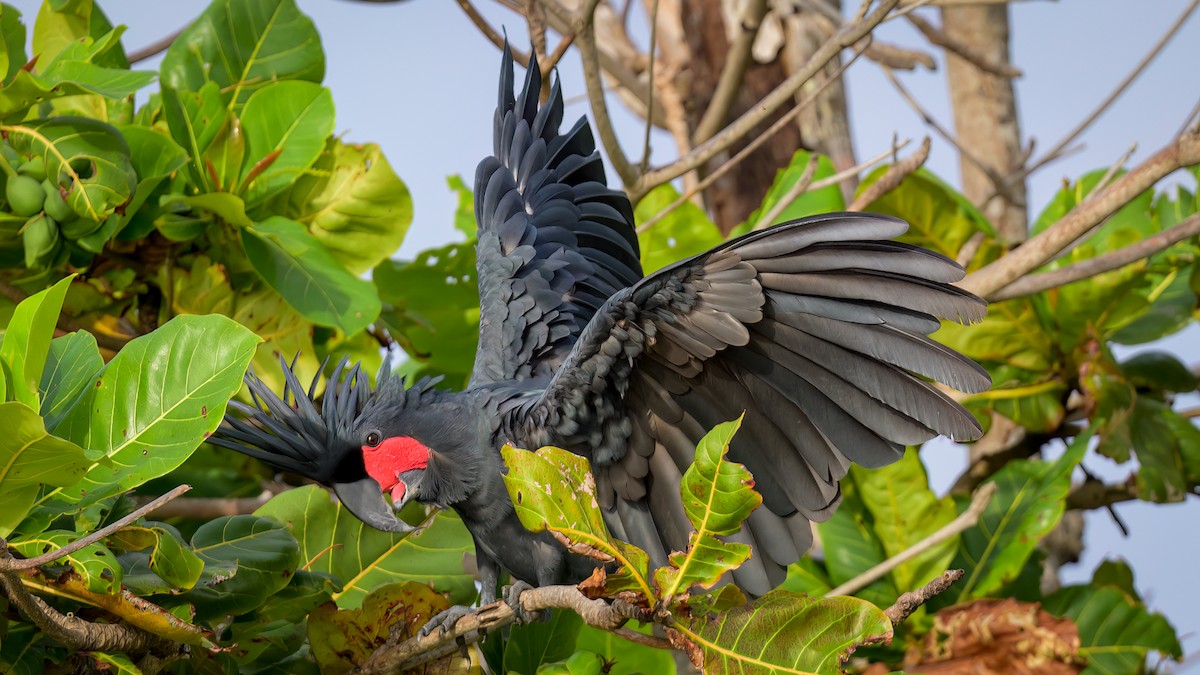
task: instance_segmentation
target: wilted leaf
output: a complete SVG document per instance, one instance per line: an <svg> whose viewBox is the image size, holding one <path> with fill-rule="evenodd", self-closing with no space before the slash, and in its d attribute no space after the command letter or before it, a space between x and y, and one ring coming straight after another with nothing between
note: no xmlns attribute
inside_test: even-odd
<svg viewBox="0 0 1200 675"><path fill-rule="evenodd" d="M869 603L853 597L811 598L782 590L774 590L751 604L708 617L677 618L674 628L695 644L703 661L703 671L711 675L763 673L840 674L842 662L856 647L890 639L893 627L883 612Z"/></svg>
<svg viewBox="0 0 1200 675"><path fill-rule="evenodd" d="M472 540L456 515L448 511L439 511L425 528L407 535L388 533L370 528L352 516L321 487L306 486L281 493L257 511L256 515L272 518L286 525L300 544L300 554L306 570L331 574L341 582L344 588L333 596L341 608L359 607L369 591L386 583L413 581L433 585L438 591L447 592L458 602L468 602L475 594L473 578L462 570L462 557L473 549Z"/></svg>
<svg viewBox="0 0 1200 675"><path fill-rule="evenodd" d="M717 227L699 206L689 201L682 204L638 235L644 273L648 274L677 261L704 252L721 243L724 238ZM635 210L635 219L638 224L646 223L678 199L679 194L669 182L655 188L639 201Z"/></svg>
<svg viewBox="0 0 1200 675"><path fill-rule="evenodd" d="M40 410L39 388L51 343L65 296L75 275L71 275L61 280L50 288L28 297L17 305L0 342L0 360L5 366L11 387L11 398L23 403L33 410Z"/></svg>
<svg viewBox="0 0 1200 675"><path fill-rule="evenodd" d="M1173 628L1161 614L1150 612L1138 602L1117 589L1109 587L1100 588L1084 585L1065 587L1045 599L1044 606L1049 612L1073 619L1077 625L1082 645L1078 653L1088 660L1088 667L1084 672L1090 675L1133 675L1143 672L1147 652L1154 650L1177 660L1182 659L1182 650Z"/></svg>
<svg viewBox="0 0 1200 675"><path fill-rule="evenodd" d="M379 298L372 284L351 274L299 223L276 215L243 230L243 243L248 258L263 279L308 319L319 325L337 327L349 334L357 333L377 318L381 308Z"/></svg>
<svg viewBox="0 0 1200 675"><path fill-rule="evenodd" d="M69 566L79 577L83 587L92 592L112 595L121 588L122 569L113 553L106 547L98 543L91 543L81 549L68 554L45 566L64 565ZM26 558L32 558L63 547L81 538L81 534L71 531L56 530L33 535L22 535L14 538L8 542L9 546Z"/></svg>
<svg viewBox="0 0 1200 675"><path fill-rule="evenodd" d="M762 503L762 496L753 489L753 478L744 466L728 460L726 456L731 440L743 421L739 419L717 425L702 438L696 448L693 462L682 478L680 490L684 510L695 532L690 534L688 551L672 553L669 567L662 567L654 573L654 580L662 598L672 598L695 585L710 589L726 573L738 567L751 556L749 545L722 541L716 537L739 533L743 521Z"/></svg>
<svg viewBox="0 0 1200 675"><path fill-rule="evenodd" d="M74 483L85 471L90 462L83 449L71 442L48 434L39 415L23 403L12 401L0 404L0 428L5 430L0 442L0 537L7 536L25 516L33 505L43 485L60 487Z"/></svg>
<svg viewBox="0 0 1200 675"><path fill-rule="evenodd" d="M626 590L640 591L648 598L653 597L648 581L648 559L646 553L632 545L613 538L606 527L595 494L595 486L586 458L558 448L544 447L533 453L506 445L501 451L503 459L509 470L504 476L504 482L521 523L534 533L548 529L563 535L573 544L584 545L612 558L620 565L620 570L607 576L606 589L610 594Z"/></svg>
<svg viewBox="0 0 1200 675"><path fill-rule="evenodd" d="M285 527L272 520L251 515L220 517L201 526L190 541L193 549L205 564L197 586L180 596L195 605L198 617L237 616L254 610L272 595L288 585L291 577L303 562L297 542Z"/></svg>
<svg viewBox="0 0 1200 675"><path fill-rule="evenodd" d="M1062 456L1054 462L1034 460L1012 460L988 480L996 485L997 491L981 515L977 525L963 532L959 556L954 565L966 569L966 575L959 586L958 600L987 596L1017 577L1038 542L1058 525L1065 508L1065 500L1071 484L1071 474L1082 458L1093 435L1092 430L1075 437Z"/></svg>

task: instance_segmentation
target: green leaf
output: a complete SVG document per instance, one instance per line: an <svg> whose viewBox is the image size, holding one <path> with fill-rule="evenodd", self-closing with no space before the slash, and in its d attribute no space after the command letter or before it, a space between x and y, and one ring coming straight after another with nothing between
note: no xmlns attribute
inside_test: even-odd
<svg viewBox="0 0 1200 675"><path fill-rule="evenodd" d="M88 658L92 660L99 670L116 675L142 675L142 670L127 656L123 654L98 652L88 652Z"/></svg>
<svg viewBox="0 0 1200 675"><path fill-rule="evenodd" d="M978 233L994 237L994 231L986 219L966 198L928 171L923 168L905 178L900 185L865 207L864 211L896 216L908 222L911 228L897 240L921 246L955 259L968 240ZM887 167L879 167L864 179L857 190L861 193L885 174Z"/></svg>
<svg viewBox="0 0 1200 675"><path fill-rule="evenodd" d="M369 655L389 637L389 626L395 624L402 628L399 632L401 638L413 635L430 617L448 606L444 597L419 582L405 582L381 587L367 595L360 608L347 610L328 604L318 607L308 618L308 632L313 654L325 673L339 674L348 672L365 661Z"/></svg>
<svg viewBox="0 0 1200 675"><path fill-rule="evenodd" d="M1064 512L1066 496L1070 489L1072 472L1081 460L1093 435L1092 430L1075 437L1062 456L1052 463L1036 460L1014 460L1009 462L988 481L996 485L996 492L976 525L962 533L960 552L954 566L964 568L967 574L959 586L958 601L988 596L1018 576L1039 541L1057 526Z"/></svg>
<svg viewBox="0 0 1200 675"><path fill-rule="evenodd" d="M1143 672L1148 651L1155 650L1180 661L1183 651L1173 628L1161 614L1151 613L1139 602L1115 588L1082 585L1065 587L1042 601L1046 610L1056 615L1070 618L1076 622L1081 643L1079 654L1088 659L1089 665L1083 672L1088 675L1135 675Z"/></svg>
<svg viewBox="0 0 1200 675"><path fill-rule="evenodd" d="M811 598L781 590L774 590L750 604L708 617L676 618L674 628L696 644L703 658L703 671L711 675L761 673L840 674L842 661L858 646L889 640L892 635L891 623L882 611L865 601L853 597Z"/></svg>
<svg viewBox="0 0 1200 675"><path fill-rule="evenodd" d="M62 51L69 48L83 38L98 38L112 31L113 26L93 0L45 0L42 5L35 22L33 37L33 51L45 63L56 57ZM118 47L100 61L101 65L117 68L128 68L129 64L123 50Z"/></svg>
<svg viewBox="0 0 1200 675"><path fill-rule="evenodd" d="M423 375L446 375L451 383L466 383L472 370L478 342L480 309L477 281L474 243L459 243L423 251L412 262L385 260L375 268L372 277L381 299L388 307L379 317L410 357L408 367Z"/></svg>
<svg viewBox="0 0 1200 675"><path fill-rule="evenodd" d="M0 47L0 76L5 84L29 60L25 50L26 44L26 29L21 19L22 13L10 4L4 3L0 5L0 39L3 43Z"/></svg>
<svg viewBox="0 0 1200 675"><path fill-rule="evenodd" d="M427 526L413 534L401 535L374 530L352 516L322 488L312 485L290 490L275 497L257 511L256 515L272 518L286 525L300 544L301 557L307 570L331 574L343 583L343 589L333 596L341 608L359 607L370 590L386 583L413 581L428 584L462 602L469 601L475 594L473 578L461 569L462 556L473 549L471 537L455 514L448 511L438 512Z"/></svg>
<svg viewBox="0 0 1200 675"><path fill-rule="evenodd" d="M62 512L75 511L156 478L179 466L219 424L228 399L236 392L259 338L224 316L178 316L150 334L132 340L99 372L84 394L76 399L54 428L55 432L112 461L110 465L95 463L78 483L53 493L52 511Z"/></svg>
<svg viewBox="0 0 1200 675"><path fill-rule="evenodd" d="M243 243L248 258L261 277L303 315L316 324L339 328L348 334L357 333L377 318L381 310L379 298L372 284L351 274L299 223L276 215L243 230Z"/></svg>
<svg viewBox="0 0 1200 675"><path fill-rule="evenodd" d="M811 596L822 596L827 594L834 586L822 564L815 561L808 555L788 567L788 576L779 588Z"/></svg>
<svg viewBox="0 0 1200 675"><path fill-rule="evenodd" d="M577 636L584 624L582 618L577 614L569 610L551 610L549 620L514 627L510 629L504 647L502 672L533 673L543 664L565 660L575 652Z"/></svg>
<svg viewBox="0 0 1200 675"><path fill-rule="evenodd" d="M684 510L694 530L690 536L688 551L671 553L669 566L655 571L654 580L662 598L671 598L696 585L710 589L725 574L739 566L750 557L751 550L748 545L723 541L716 538L739 533L743 521L762 503L762 496L753 489L753 478L744 466L727 460L729 445L743 420L739 419L717 425L701 439L696 449L693 462L682 478L680 490Z"/></svg>
<svg viewBox="0 0 1200 675"><path fill-rule="evenodd" d="M724 239L720 231L699 206L688 200L638 235L643 269L648 274L675 262L706 251L721 243ZM638 203L635 212L635 221L640 224L647 222L677 200L680 195L670 183L655 187Z"/></svg>
<svg viewBox="0 0 1200 675"><path fill-rule="evenodd" d="M298 10L293 0L266 0L251 2L240 0L215 0L197 19L174 40L162 62L161 75L164 86L181 91L197 91L208 82L215 83L233 107L240 107L253 92L276 81L296 79L318 83L324 78L325 60L318 33L311 20Z"/></svg>
<svg viewBox="0 0 1200 675"><path fill-rule="evenodd" d="M618 571L607 575L606 591L612 594L626 589L640 591L647 598L654 598L648 582L648 558L645 552L632 545L613 538L606 527L595 494L595 484L590 474L588 460L578 455L555 447L544 447L533 453L505 445L500 452L509 470L504 476L504 482L521 523L534 533L548 529L566 537L572 545L610 559L620 566Z"/></svg>
<svg viewBox="0 0 1200 675"><path fill-rule="evenodd" d="M1184 501L1189 492L1189 488L1200 483L1200 429L1165 404L1145 396L1138 396L1129 423L1130 445L1136 455L1139 465L1137 476L1138 496L1144 500L1163 503Z"/></svg>
<svg viewBox="0 0 1200 675"><path fill-rule="evenodd" d="M780 201L796 184L802 176L810 160L811 154L805 150L797 150L788 166L778 171L760 206L742 223L734 228L730 235L735 236L748 232L759 224L760 219ZM795 199L775 218L771 225L817 214L844 211L846 207L839 185L830 185L820 189L806 192ZM831 160L823 155L819 157L817 167L812 177L814 182L832 176L836 171Z"/></svg>
<svg viewBox="0 0 1200 675"><path fill-rule="evenodd" d="M19 303L11 318L0 343L0 357L10 378L11 389L10 396L34 409L40 409L39 386L63 302L74 275L59 280L54 286L29 297Z"/></svg>
<svg viewBox="0 0 1200 675"><path fill-rule="evenodd" d="M0 443L0 537L7 536L26 515L36 499L40 488L44 485L61 487L73 483L84 473L89 463L84 451L75 444L47 433L40 416L22 402L0 403L0 428L6 430Z"/></svg>
<svg viewBox="0 0 1200 675"><path fill-rule="evenodd" d="M1091 585L1097 587L1112 587L1118 589L1134 600L1141 602L1141 598L1135 587L1133 572L1127 563L1122 560L1113 560L1109 559L1102 562L1093 573Z"/></svg>
<svg viewBox="0 0 1200 675"><path fill-rule="evenodd" d="M219 518L202 525L191 539L191 547L205 565L198 584L180 597L195 605L198 618L245 614L259 607L269 597L288 585L291 576L302 563L298 543L284 526L272 520L252 515L239 515Z"/></svg>
<svg viewBox="0 0 1200 675"><path fill-rule="evenodd" d="M327 575L298 570L289 585L268 599L257 611L234 622L231 628L230 641L235 644L231 653L241 666L281 661L304 646L307 629L307 616L321 604L329 601L337 586L333 579Z"/></svg>
<svg viewBox="0 0 1200 675"><path fill-rule="evenodd" d="M31 623L12 622L7 625L7 632L4 639L0 641L0 669L13 675L40 675L45 672L46 655L45 644L49 640L41 630Z"/></svg>
<svg viewBox="0 0 1200 675"><path fill-rule="evenodd" d="M161 201L165 204L177 204L184 205L195 211L200 211L212 214L229 224L244 228L252 227L254 223L247 215L244 201L236 195L224 192L214 192L188 196L173 194L164 196Z"/></svg>
<svg viewBox="0 0 1200 675"><path fill-rule="evenodd" d="M137 177L130 162L130 150L123 137L114 127L96 120L72 117L42 119L13 125L0 125L0 130L7 133L9 141L18 152L43 157L47 176L57 176L57 182L69 191L63 197L74 212L97 223L102 222L118 208L128 202L137 184Z"/></svg>
<svg viewBox="0 0 1200 675"><path fill-rule="evenodd" d="M938 498L929 487L927 474L916 450L908 450L900 460L885 467L868 470L857 465L851 466L851 474L863 503L873 517L873 528L884 548L887 557L891 558L910 548L952 521L958 514L952 499L948 497ZM897 567L891 574L897 589L916 589L934 579L948 567L955 554L958 540L951 538Z"/></svg>
<svg viewBox="0 0 1200 675"><path fill-rule="evenodd" d="M835 585L840 585L881 563L887 558L886 551L875 530L872 514L866 507L856 485L850 481L842 481L843 501L830 520L818 526L821 540L825 550L825 562L830 581ZM892 576L888 575L857 592L857 596L881 606L889 606L901 593L896 587Z"/></svg>
<svg viewBox="0 0 1200 675"><path fill-rule="evenodd" d="M454 228L465 235L467 242L474 242L477 238L477 226L474 213L474 201L473 192L460 175L447 176L447 183L450 188L457 196L457 202L454 219Z"/></svg>
<svg viewBox="0 0 1200 675"><path fill-rule="evenodd" d="M399 248L413 219L412 199L405 185L395 173L377 144L347 144L338 139L330 139L313 167L298 178L294 184L272 207L290 218L308 226L311 232L344 267L355 274L362 274L385 260ZM472 238L475 222L471 214Z"/></svg>
<svg viewBox="0 0 1200 675"><path fill-rule="evenodd" d="M121 589L122 569L113 553L104 544L92 543L59 559L49 565L67 565L79 576L85 587L91 592L111 595L116 593ZM73 531L55 530L33 535L21 535L9 541L9 546L26 558L31 558L63 547L81 538L81 534Z"/></svg>
<svg viewBox="0 0 1200 675"><path fill-rule="evenodd" d="M146 552L148 569L168 583L172 589L185 590L193 588L200 578L204 563L185 543L174 528L161 525L153 526L133 526L127 527L110 536L109 541L120 548L135 551L150 549Z"/></svg>
<svg viewBox="0 0 1200 675"><path fill-rule="evenodd" d="M1138 388L1179 393L1184 393L1194 391L1200 382L1190 370L1170 353L1162 351L1147 351L1138 354L1121 363L1120 369L1128 381Z"/></svg>
<svg viewBox="0 0 1200 675"><path fill-rule="evenodd" d="M162 92L163 113L172 137L179 146L183 148L191 160L187 167L193 183L207 193L217 188L211 184L211 179L205 168L204 159L208 150L224 123L227 115L221 95L221 88L214 82L208 82L195 91L179 90L164 85ZM175 45L182 44L176 39Z"/></svg>
<svg viewBox="0 0 1200 675"><path fill-rule="evenodd" d="M585 649L599 654L613 664L606 672L610 675L636 675L640 674L675 675L676 669L672 652L636 643L617 636L609 631L583 625L576 641L576 648L581 650ZM631 622L625 626L648 635L651 631L648 625L639 627Z"/></svg>
<svg viewBox="0 0 1200 675"><path fill-rule="evenodd" d="M272 83L259 89L247 101L240 115L246 143L245 158L241 173L248 182L243 191L247 204L256 204L290 185L317 160L334 128L334 106L332 96L328 89L310 82L292 80Z"/></svg>
<svg viewBox="0 0 1200 675"><path fill-rule="evenodd" d="M49 426L56 427L59 418L93 382L93 377L104 365L94 337L86 331L76 331L55 339L51 343L51 349L45 364L39 389L41 398L41 415L48 420Z"/></svg>

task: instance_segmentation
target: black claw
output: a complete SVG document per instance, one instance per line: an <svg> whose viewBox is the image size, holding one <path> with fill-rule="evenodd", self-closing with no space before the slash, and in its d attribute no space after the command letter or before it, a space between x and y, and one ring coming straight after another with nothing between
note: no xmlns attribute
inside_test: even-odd
<svg viewBox="0 0 1200 675"><path fill-rule="evenodd" d="M429 635L436 629L442 637L448 634L459 620L473 611L472 608L461 605L455 605L433 616L418 632L419 637L425 637Z"/></svg>
<svg viewBox="0 0 1200 675"><path fill-rule="evenodd" d="M521 594L527 590L532 590L533 586L523 581L517 580L512 585L506 586L502 590L503 599L513 611L517 619L517 623L522 625L539 621L546 621L549 617L549 611L530 612L525 610L519 600Z"/></svg>

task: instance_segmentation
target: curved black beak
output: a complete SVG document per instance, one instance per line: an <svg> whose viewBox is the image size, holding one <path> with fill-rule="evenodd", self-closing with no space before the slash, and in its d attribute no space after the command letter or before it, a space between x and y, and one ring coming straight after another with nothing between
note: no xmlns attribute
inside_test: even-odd
<svg viewBox="0 0 1200 675"><path fill-rule="evenodd" d="M380 484L372 478L369 477L350 482L334 482L332 487L342 504L355 516L366 524L381 531L397 533L408 533L418 529L399 518L385 498Z"/></svg>

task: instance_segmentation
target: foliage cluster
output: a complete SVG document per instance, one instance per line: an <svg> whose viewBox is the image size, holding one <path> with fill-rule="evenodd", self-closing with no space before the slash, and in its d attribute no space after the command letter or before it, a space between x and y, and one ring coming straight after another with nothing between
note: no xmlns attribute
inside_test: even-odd
<svg viewBox="0 0 1200 675"><path fill-rule="evenodd" d="M406 373L445 374L450 387L466 381L479 332L470 190L458 178L449 179L460 200L454 224L467 238L404 261L391 260L411 221L411 197L376 145L348 143L335 135L333 96L321 83L325 64L316 27L290 0L217 0L173 43L158 74L131 70L115 29L91 0L46 0L32 27L33 57L26 52L26 24L10 5L0 8L0 166L4 197L0 202L0 419L11 434L0 438L0 532L12 557L27 558L55 549L128 515L145 496L188 482L198 497L253 497L275 480L260 465L204 445L248 366L269 379L278 356L299 354L298 373L311 376L327 354L349 352L369 364L380 362L379 340L394 340L407 354ZM946 639L940 618L951 604L1005 597L1036 603L1073 623L1078 641L1058 659L1104 673L1140 673L1149 651L1181 657L1173 627L1144 606L1127 567L1115 561L1100 567L1091 583L1042 594L1038 544L1075 505L1071 477L1082 461L1138 461L1129 495L1154 502L1180 501L1200 484L1200 429L1171 409L1172 396L1197 389L1196 378L1171 356L1153 353L1118 362L1111 345L1148 343L1194 321L1200 282L1197 241L1191 239L1132 265L1051 291L994 304L982 325L945 328L934 337L983 363L997 386L963 401L988 426L1003 417L1028 430L1028 453L986 477L997 493L976 525L901 565L851 597L822 598L826 592L917 543L965 510L971 485L942 498L931 491L916 448L889 468L851 471L838 514L818 528L823 554L795 564L783 588L750 602L732 585L710 590L725 572L752 561L745 547L726 541L760 500L745 469L724 459L736 421L717 427L701 444L680 493L697 533L666 569L648 570L645 553L611 538L586 490L586 464L562 449L506 450L509 488L527 526L551 529L618 565L588 591L675 617L669 636L704 660L707 672L835 672L850 652L890 667L918 667L930 640ZM45 566L9 574L58 610L103 623L114 622L194 647L173 668L194 672L346 672L364 660L397 626L404 637L450 602L471 602L476 588L463 563L472 541L453 513L405 513L426 526L406 538L365 528L316 485L282 491L251 515L143 520ZM671 672L671 656L584 625L578 616L560 611L545 623L513 628L484 642L481 655L499 672ZM908 240L978 267L1005 254L985 217L947 184L922 170L868 207L912 222ZM163 667L145 654L73 650L49 638L12 605L0 600L0 668L23 674L96 665L127 672ZM1198 211L1196 195L1182 188L1138 197L1053 268L1152 236ZM647 272L715 245L723 237L700 209L687 202L640 235ZM881 610L953 565L967 571L961 584L897 628ZM1046 227L1095 188L1106 172L1097 171L1064 188L1038 219ZM840 190L833 186L796 198L779 219L845 209ZM758 213L769 211L799 179L810 157L802 151L777 178ZM666 184L639 201L637 219L646 222L678 197ZM134 95L157 79L160 87L136 105ZM823 159L815 178L833 174Z"/></svg>

